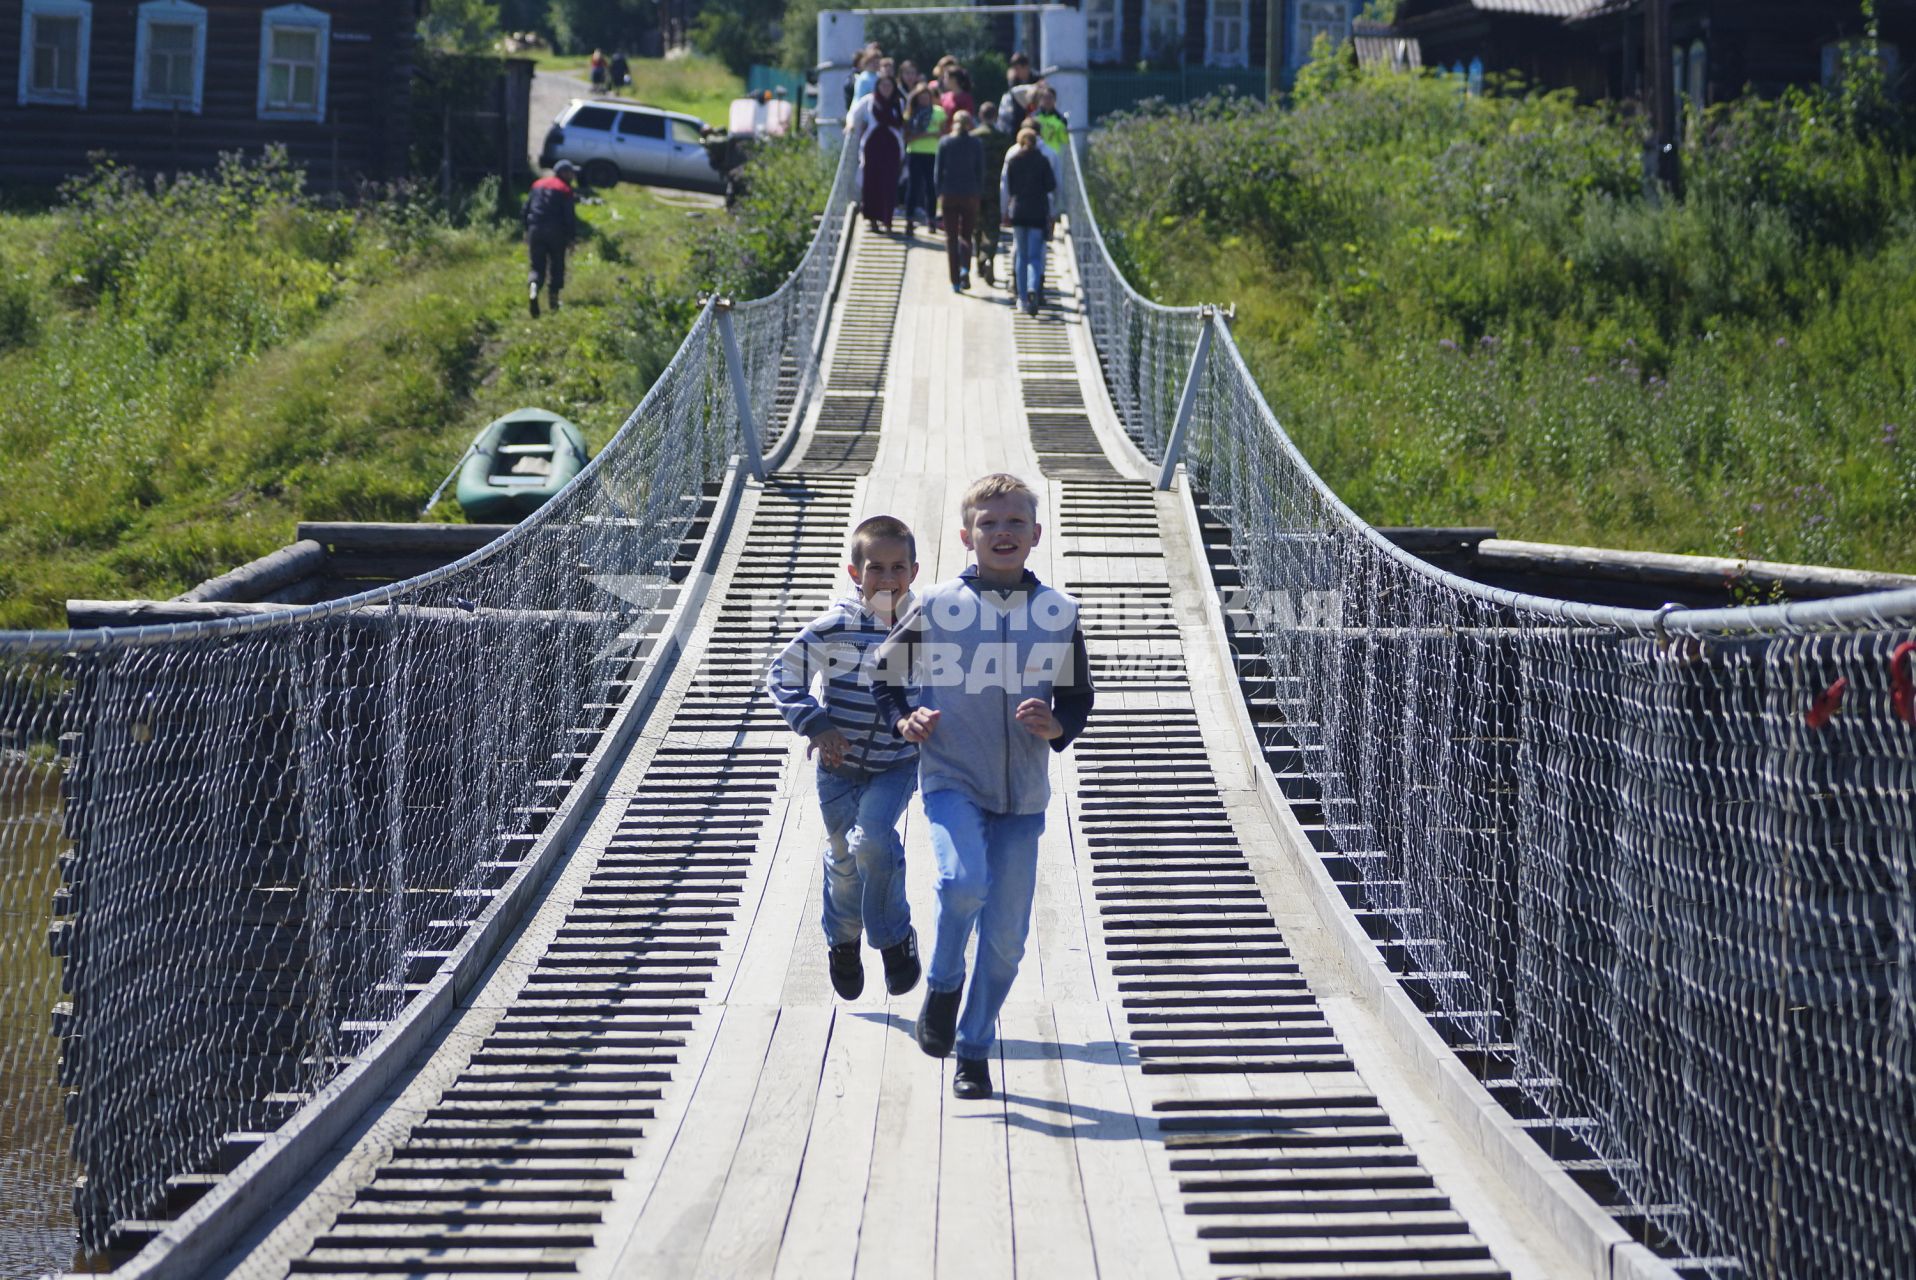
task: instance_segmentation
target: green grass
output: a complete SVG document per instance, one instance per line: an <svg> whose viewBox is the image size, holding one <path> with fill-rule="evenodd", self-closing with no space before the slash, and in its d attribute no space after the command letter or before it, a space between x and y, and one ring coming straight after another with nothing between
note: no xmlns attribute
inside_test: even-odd
<svg viewBox="0 0 1916 1280"><path fill-rule="evenodd" d="M1214 104L1135 117L1109 126L1093 145L1092 182L1107 232L1133 280L1162 300L1236 302L1235 335L1274 410L1331 487L1377 524L1489 524L1507 537L1916 571L1916 139L1895 115L1820 94L1725 106L1692 126L1683 199L1645 193L1633 120L1565 98L1512 92L1470 100L1434 78L1334 76L1318 96L1295 109Z"/></svg>
<svg viewBox="0 0 1916 1280"><path fill-rule="evenodd" d="M611 436L677 347L695 312L698 274L743 232L726 213L665 204L643 188L619 186L581 208L588 231L571 257L565 310L535 322L525 314L524 249L514 227L482 221L455 227L427 206L398 201L354 211L329 211L299 195L297 173L272 162L184 183L155 198L132 179L107 175L66 208L49 214L0 214L0 448L11 461L0 477L0 627L58 626L67 597L164 597L289 541L298 519L411 520L481 425L528 403L557 410L581 425L595 449ZM460 519L449 497L430 518Z"/></svg>
<svg viewBox="0 0 1916 1280"><path fill-rule="evenodd" d="M667 59L629 58L632 84L615 91L616 95L666 110L693 115L714 126L724 126L731 102L744 94L744 81L718 61L694 56ZM561 55L544 52L536 57L538 70L566 73L586 82L589 74L589 56Z"/></svg>

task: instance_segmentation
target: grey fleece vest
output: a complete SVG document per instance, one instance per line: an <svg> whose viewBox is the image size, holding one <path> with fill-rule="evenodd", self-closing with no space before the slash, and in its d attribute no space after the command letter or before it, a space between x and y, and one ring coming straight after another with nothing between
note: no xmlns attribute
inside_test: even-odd
<svg viewBox="0 0 1916 1280"><path fill-rule="evenodd" d="M957 789L987 812L1002 814L1043 813L1049 801L1050 743L1026 730L1014 717L1018 704L1031 697L1050 703L1054 684L1070 681L1079 602L1044 584L1002 595L962 577L935 585L922 595L915 612L921 620L912 674L915 704L941 712L936 729L920 750L920 789L923 794Z"/></svg>

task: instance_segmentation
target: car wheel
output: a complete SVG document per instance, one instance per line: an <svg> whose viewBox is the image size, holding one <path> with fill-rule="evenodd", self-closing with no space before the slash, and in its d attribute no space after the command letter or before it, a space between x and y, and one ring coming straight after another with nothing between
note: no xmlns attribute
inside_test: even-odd
<svg viewBox="0 0 1916 1280"><path fill-rule="evenodd" d="M609 161L595 160L587 164L583 170L583 176L588 185L599 188L609 188L617 185L621 176L619 168Z"/></svg>

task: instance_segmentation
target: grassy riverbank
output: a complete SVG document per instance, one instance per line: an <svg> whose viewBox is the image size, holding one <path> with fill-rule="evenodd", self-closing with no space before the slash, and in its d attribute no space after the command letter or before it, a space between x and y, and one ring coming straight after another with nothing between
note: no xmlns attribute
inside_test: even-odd
<svg viewBox="0 0 1916 1280"><path fill-rule="evenodd" d="M725 125L731 101L743 94L744 80L716 60L695 55L670 58L629 58L630 85L607 92L659 108L694 115L714 126ZM536 58L538 70L560 72L589 82L589 55L562 55L542 51Z"/></svg>
<svg viewBox="0 0 1916 1280"><path fill-rule="evenodd" d="M1905 125L1855 100L1811 95L1718 108L1692 129L1683 199L1645 194L1634 120L1558 96L1511 94L1470 99L1440 79L1345 74L1294 110L1225 102L1135 117L1108 127L1093 145L1093 192L1111 239L1135 281L1160 300L1236 302L1236 334L1272 406L1334 489L1376 523L1487 523L1514 537L1916 571L1916 170Z"/></svg>
<svg viewBox="0 0 1916 1280"><path fill-rule="evenodd" d="M56 626L68 596L166 596L289 540L297 519L410 520L480 425L515 406L541 404L579 422L595 448L613 433L679 344L701 285L749 260L774 280L792 262L791 210L823 197L817 153L795 145L772 156L737 217L622 184L581 209L588 230L572 258L565 310L535 322L525 315L523 250L514 226L475 212L447 211L403 195L350 210L328 209L302 195L297 171L269 158L155 191L126 174L103 169L52 212L0 215L0 445L8 459L0 484L0 627ZM459 519L449 499L432 518Z"/></svg>

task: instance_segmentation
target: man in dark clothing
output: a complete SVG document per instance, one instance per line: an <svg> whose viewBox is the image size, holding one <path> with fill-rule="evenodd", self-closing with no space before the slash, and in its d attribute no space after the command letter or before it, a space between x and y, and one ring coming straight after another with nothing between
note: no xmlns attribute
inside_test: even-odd
<svg viewBox="0 0 1916 1280"><path fill-rule="evenodd" d="M1015 299L1019 308L1035 316L1042 304L1042 288L1045 266L1045 242L1051 223L1051 196L1057 185L1050 160L1040 148L1037 130L1028 122L1006 160L1000 181L1000 193L1006 220L1012 229L1014 242L1013 265Z"/></svg>
<svg viewBox="0 0 1916 1280"><path fill-rule="evenodd" d="M554 166L552 174L534 181L525 209L524 219L530 266L528 296L529 313L536 319L540 314L539 296L542 285L548 288L551 309L560 309L560 297L565 281L565 256L577 233L576 199L571 184L578 170L570 161L561 160Z"/></svg>
<svg viewBox="0 0 1916 1280"><path fill-rule="evenodd" d="M1012 136L983 127L982 123L971 135L979 141L983 152L984 170L987 177L980 205L977 233L974 238L975 263L978 274L987 285L996 287L995 259L1004 219L999 197L999 184L990 180L990 175L1001 174L1007 152L1013 144Z"/></svg>
<svg viewBox="0 0 1916 1280"><path fill-rule="evenodd" d="M1023 51L1013 53L1007 72L1008 87L999 104L996 128L1015 138L1024 122L1028 109L1017 92L1020 86L1027 86L1033 81L1029 61Z"/></svg>
<svg viewBox="0 0 1916 1280"><path fill-rule="evenodd" d="M943 210L950 282L955 293L970 287L970 262L984 184L983 147L972 131L971 113L961 110L953 116L951 132L938 143L935 177L936 186Z"/></svg>

